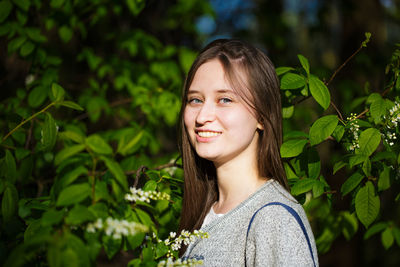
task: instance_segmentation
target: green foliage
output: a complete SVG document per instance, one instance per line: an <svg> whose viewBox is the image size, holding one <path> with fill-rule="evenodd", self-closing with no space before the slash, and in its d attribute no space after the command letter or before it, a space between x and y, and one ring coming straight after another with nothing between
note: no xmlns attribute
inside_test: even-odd
<svg viewBox="0 0 400 267"><path fill-rule="evenodd" d="M23 76L16 82L16 88L9 88L9 97L1 102L1 124L0 182L1 216L0 266L62 266L94 266L100 263L102 250L112 261L123 251L129 251L131 266L153 266L169 257L177 257L177 251L161 241L177 230L182 200L182 173L173 142L168 141L174 134L180 108L180 93L183 79L196 54L188 48L163 43L146 29L136 25L144 19L140 17L148 2L141 0L114 2L105 0L87 1L54 0L47 2L24 0L1 0L0 5L0 35L10 58L24 66ZM165 31L177 31L189 36L195 33L192 26L198 15L212 12L208 3L203 1L169 3L161 19ZM182 25L166 25L179 16L187 22Z"/></svg>
<svg viewBox="0 0 400 267"><path fill-rule="evenodd" d="M24 0L0 0L0 32L9 57L26 64L27 71L9 91L9 97L1 102L1 132L0 174L1 218L0 264L6 266L49 265L94 266L100 261L102 250L111 261L129 250L129 266L153 266L169 257L177 257L177 251L171 248L170 233L176 231L182 203L182 169L173 143L180 105L180 93L183 79L196 55L193 50L160 41L155 28L140 26L147 23L142 12L148 3L143 0L130 0L119 2L54 0L47 2ZM292 192L304 206L312 219L319 253L326 253L335 239L342 235L349 241L359 231L365 231L364 239L379 233L385 250L400 244L400 227L394 217L383 220L383 198L397 206L400 195L393 197L389 193L398 190L399 156L399 99L394 98L400 90L400 51L396 50L386 70L388 84L383 92L369 93L356 101L364 110L345 119L331 100L329 83L317 76L306 57L298 55L300 67L278 67L276 73L280 76L283 99L283 117L290 122L303 107L312 119L305 131L287 130L280 151ZM213 12L207 2L198 0L172 3L159 19L162 32L173 30L189 36L195 34L194 23L197 15ZM326 169L319 150L328 143L336 143L341 149L339 158L332 159L332 173L344 172L348 178L335 190L326 180ZM352 200L348 209L337 212L332 209L333 193ZM313 99L305 109L301 102L309 98ZM367 45L371 34L367 34L361 48ZM181 18L179 25L175 17Z"/></svg>
<svg viewBox="0 0 400 267"><path fill-rule="evenodd" d="M364 105L364 111L357 113L352 113L345 119L338 108L331 100L328 86L342 66L325 83L312 73L308 60L302 55L298 56L302 68L282 67L277 68L277 73L281 79L281 89L283 93L283 112L285 120L292 120L296 112L300 110L299 104L311 96L323 109L316 111L308 132L290 131L285 133L284 142L281 147L281 156L286 159L285 164L285 170L291 186L291 193L296 196L302 202L312 220L314 227L320 229L315 233L318 250L321 254L328 251L333 241L342 234L349 241L359 230L359 221L367 230L363 238L368 239L374 234L381 233L381 241L384 248L388 249L394 245L396 238L399 234L399 224L394 222L399 215L393 207L397 207L400 194L394 197L386 191L391 190L399 191L399 142L400 104L398 83L400 51L397 49L386 69L388 84L382 92L373 92L360 98L357 105ZM340 171L348 177L340 186L340 193L332 190L321 174L321 162L318 152L320 147L324 145L327 152L327 143L336 143L342 148L332 160L332 170L333 176ZM340 194L340 197L351 198L351 203L348 210L337 212L332 208L333 194ZM390 207L390 215L393 221L384 222L382 214L389 212L384 207ZM369 41L371 34L367 33L366 39L352 57L362 49ZM386 206L381 205L382 198L393 203ZM305 110L310 113L310 107Z"/></svg>

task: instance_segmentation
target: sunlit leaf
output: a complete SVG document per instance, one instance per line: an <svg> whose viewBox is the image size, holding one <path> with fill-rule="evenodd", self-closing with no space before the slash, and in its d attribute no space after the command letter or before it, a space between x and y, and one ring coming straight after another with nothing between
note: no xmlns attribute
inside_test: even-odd
<svg viewBox="0 0 400 267"><path fill-rule="evenodd" d="M355 199L355 205L357 216L363 225L367 228L376 218L379 212L380 208L380 201L378 196L375 196L375 189L373 184L369 180L358 192Z"/></svg>
<svg viewBox="0 0 400 267"><path fill-rule="evenodd" d="M359 154L369 156L375 151L379 144L381 140L381 136L380 131L374 128L368 128L361 133L359 139L359 144L360 148L356 150L356 153Z"/></svg>
<svg viewBox="0 0 400 267"><path fill-rule="evenodd" d="M78 203L84 200L90 195L91 189L91 188L88 183L83 183L79 184L76 184L69 186L62 190L57 200L57 206L67 206L73 204Z"/></svg>
<svg viewBox="0 0 400 267"><path fill-rule="evenodd" d="M305 77L302 76L297 74L291 73L287 73L282 77L281 82L281 89L285 90L290 89L295 89L300 88L306 85L306 81Z"/></svg>
<svg viewBox="0 0 400 267"><path fill-rule="evenodd" d="M315 121L311 127L310 130L309 134L310 142L311 145L315 145L320 143L330 136L332 134L336 127L338 122L338 117L335 115L329 115L322 117Z"/></svg>
<svg viewBox="0 0 400 267"><path fill-rule="evenodd" d="M318 77L311 75L309 79L309 86L311 94L316 101L324 108L322 109L326 109L329 107L330 103L330 94L328 89L326 86Z"/></svg>
<svg viewBox="0 0 400 267"><path fill-rule="evenodd" d="M280 153L283 158L293 157L297 156L302 152L304 147L308 142L308 140L300 139L296 139L298 140L290 140L283 143L280 149Z"/></svg>

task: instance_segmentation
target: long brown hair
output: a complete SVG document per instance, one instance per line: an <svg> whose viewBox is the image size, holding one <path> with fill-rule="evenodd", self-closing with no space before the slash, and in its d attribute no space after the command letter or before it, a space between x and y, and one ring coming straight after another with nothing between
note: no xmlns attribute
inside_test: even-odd
<svg viewBox="0 0 400 267"><path fill-rule="evenodd" d="M223 66L226 78L233 88L254 111L259 123L263 126L263 130L258 131L258 172L259 176L277 180L281 185L288 189L286 177L279 151L282 141L282 120L279 82L273 65L266 55L258 49L242 41L236 40L219 39L212 42L203 49L197 57L190 69L184 84L180 120L180 149L183 157L184 181L184 192L180 230L187 230L191 231L200 228L205 217L214 202L218 200L218 193L216 171L212 162L199 157L191 144L187 130L185 126L183 116L187 102L187 92L199 67L210 60L216 59L220 61Z"/></svg>

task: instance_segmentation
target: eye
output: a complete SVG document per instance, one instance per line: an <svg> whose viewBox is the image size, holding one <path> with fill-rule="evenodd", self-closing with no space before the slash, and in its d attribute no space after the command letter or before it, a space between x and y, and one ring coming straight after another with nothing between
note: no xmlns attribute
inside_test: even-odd
<svg viewBox="0 0 400 267"><path fill-rule="evenodd" d="M219 102L223 104L228 104L232 102L233 101L229 98L223 97L225 98L221 98L220 97Z"/></svg>
<svg viewBox="0 0 400 267"><path fill-rule="evenodd" d="M202 101L200 99L196 98L190 98L188 101L189 104L200 104Z"/></svg>

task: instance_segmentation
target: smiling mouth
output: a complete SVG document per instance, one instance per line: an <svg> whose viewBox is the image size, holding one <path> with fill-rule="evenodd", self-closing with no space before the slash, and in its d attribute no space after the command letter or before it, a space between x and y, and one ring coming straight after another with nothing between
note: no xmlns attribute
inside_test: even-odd
<svg viewBox="0 0 400 267"><path fill-rule="evenodd" d="M206 138L220 136L218 135L222 134L221 132L217 132L205 131L198 131L197 134L198 136Z"/></svg>

